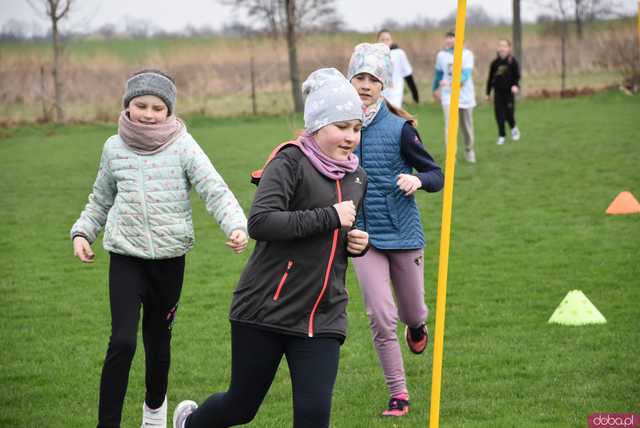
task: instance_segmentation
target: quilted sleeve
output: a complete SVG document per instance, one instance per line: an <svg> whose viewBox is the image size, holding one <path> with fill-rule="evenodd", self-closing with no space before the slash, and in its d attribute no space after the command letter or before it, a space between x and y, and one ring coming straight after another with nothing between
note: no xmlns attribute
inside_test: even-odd
<svg viewBox="0 0 640 428"><path fill-rule="evenodd" d="M235 230L240 229L247 233L247 219L239 203L221 176L216 170L208 157L194 139L189 138L189 142L182 161L187 177L200 197L205 203L208 212L217 222L227 237Z"/></svg>
<svg viewBox="0 0 640 428"><path fill-rule="evenodd" d="M117 191L116 183L109 169L107 153L107 144L105 144L101 157L100 163L96 179L86 205L80 216L71 228L70 235L72 240L76 236L84 236L91 244L95 241L100 231L104 226L106 222L108 213L114 202Z"/></svg>

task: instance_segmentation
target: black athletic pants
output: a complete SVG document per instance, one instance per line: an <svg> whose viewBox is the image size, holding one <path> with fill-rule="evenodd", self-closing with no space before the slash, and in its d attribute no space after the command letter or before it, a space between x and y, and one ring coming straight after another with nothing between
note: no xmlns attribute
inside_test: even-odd
<svg viewBox="0 0 640 428"><path fill-rule="evenodd" d="M504 90L496 89L494 92L494 109L500 137L505 137L505 119L507 122L512 130L516 125L515 118L515 103L514 96L510 89Z"/></svg>
<svg viewBox="0 0 640 428"><path fill-rule="evenodd" d="M186 428L219 428L245 424L253 420L273 380L283 355L286 356L291 376L293 393L293 428L329 428L332 393L338 368L340 341L335 338L307 338L277 333L238 323L231 322L232 360L231 382L227 392L212 395L187 419Z"/></svg>
<svg viewBox="0 0 640 428"><path fill-rule="evenodd" d="M145 354L145 376L146 392L145 401L150 408L161 407L166 394L170 361L170 349L171 329L180 296L183 280L185 257L157 260L147 260L112 253L110 258L109 279L109 291L112 326L108 348L103 367L100 385L99 412L99 428L119 427L123 405L128 383L129 372L136 347L137 332L141 305L143 308L142 331Z"/></svg>

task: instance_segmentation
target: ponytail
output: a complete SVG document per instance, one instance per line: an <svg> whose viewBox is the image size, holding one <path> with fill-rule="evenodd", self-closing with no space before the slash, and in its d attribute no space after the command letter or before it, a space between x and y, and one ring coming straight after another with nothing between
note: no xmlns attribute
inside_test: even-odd
<svg viewBox="0 0 640 428"><path fill-rule="evenodd" d="M415 117L405 110L399 107L392 105L385 97L385 103L388 109L394 114L400 117L405 119L415 128L417 128L418 123Z"/></svg>

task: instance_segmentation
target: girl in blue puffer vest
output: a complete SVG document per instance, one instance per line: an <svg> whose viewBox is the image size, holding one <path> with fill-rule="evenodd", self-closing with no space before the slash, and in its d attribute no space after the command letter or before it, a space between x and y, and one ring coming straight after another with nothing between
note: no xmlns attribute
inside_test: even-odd
<svg viewBox="0 0 640 428"><path fill-rule="evenodd" d="M142 427L166 427L167 395L171 331L182 287L186 252L195 245L189 191L192 185L205 202L208 212L215 218L227 237L227 245L235 252L242 252L247 246L247 220L237 200L200 147L187 131L183 122L175 116L176 88L173 79L157 70L144 70L127 79L123 101L124 108L118 121L118 134L109 138L104 146L97 177L85 208L71 230L75 255L84 263L94 262L94 254L91 247L101 229L105 227L103 246L110 253L109 286L111 317L111 334L100 383L98 427L119 427L131 364L136 346L138 321L143 307L142 331L146 368L146 394L143 406Z"/></svg>
<svg viewBox="0 0 640 428"><path fill-rule="evenodd" d="M358 92L366 108L361 141L355 152L369 178L367 191L357 223L358 228L369 233L371 249L362 257L354 261L372 331L374 343L391 397L383 416L403 416L409 411L409 398L401 352L396 334L396 328L398 317L406 326L405 337L412 353L421 354L426 347L428 338L426 327L427 309L424 299L423 250L425 243L423 229L414 194L419 188L429 192L438 192L443 186L443 173L426 151L415 127L415 121L408 113L389 104L380 93L391 84L392 68L389 49L386 45L364 43L356 46L349 65L348 77Z"/></svg>

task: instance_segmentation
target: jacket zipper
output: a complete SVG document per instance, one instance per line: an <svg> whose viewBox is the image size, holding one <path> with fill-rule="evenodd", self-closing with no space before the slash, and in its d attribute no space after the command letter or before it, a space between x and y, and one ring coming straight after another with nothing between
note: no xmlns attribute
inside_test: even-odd
<svg viewBox="0 0 640 428"><path fill-rule="evenodd" d="M340 226L333 231L332 245L329 259L325 273L323 284L322 288L314 305L309 317L308 330L308 337L314 337L314 318L319 305L326 291L332 268L338 241L340 230ZM342 194L340 182L337 179L336 184L338 203L342 202Z"/></svg>
<svg viewBox="0 0 640 428"><path fill-rule="evenodd" d="M140 181L141 203L144 218L145 230L147 237L149 246L149 250L151 254L151 259L155 258L155 253L150 229L149 224L148 214L146 200L146 195L144 189L144 163L140 156L138 156Z"/></svg>
<svg viewBox="0 0 640 428"><path fill-rule="evenodd" d="M360 149L360 164L363 169L365 168L364 155L364 136L361 136ZM367 230L366 209L366 202L364 197L361 202L362 206L362 215L364 227L365 232Z"/></svg>
<svg viewBox="0 0 640 428"><path fill-rule="evenodd" d="M276 301L278 300L282 289L284 284L286 281L290 271L292 268L294 264L294 260L289 260L285 271L278 285L275 293L272 300Z"/></svg>

